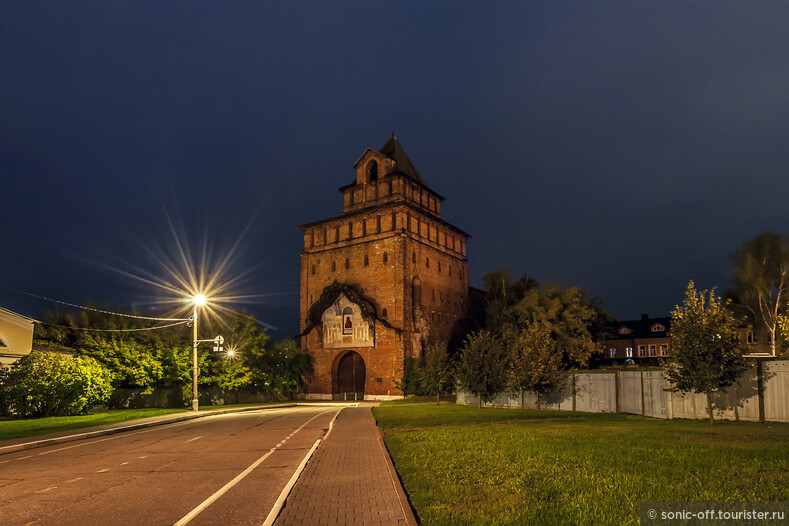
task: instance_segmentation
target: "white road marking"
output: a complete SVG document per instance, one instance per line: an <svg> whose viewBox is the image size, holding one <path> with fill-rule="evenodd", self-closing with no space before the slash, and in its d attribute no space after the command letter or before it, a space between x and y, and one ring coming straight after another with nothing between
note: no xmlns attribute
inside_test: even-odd
<svg viewBox="0 0 789 526"><path fill-rule="evenodd" d="M203 437L202 436L199 436L192 438L186 441L186 443L188 443L199 439Z"/></svg>
<svg viewBox="0 0 789 526"><path fill-rule="evenodd" d="M235 485L244 478L278 449L278 448L288 440L287 438L267 452L219 490L205 500L185 516L175 523L173 526L182 526L188 523ZM312 417L293 432L293 435L297 433L313 420L332 411L324 411Z"/></svg>
<svg viewBox="0 0 789 526"><path fill-rule="evenodd" d="M21 460L29 458L32 458L33 455L27 455L29 456L20 457L15 460Z"/></svg>
<svg viewBox="0 0 789 526"><path fill-rule="evenodd" d="M289 495L298 479L306 466L307 463L322 440L319 438L305 456L287 484L283 489L274 505L270 511L263 525L264 526L272 526L284 506L285 501Z"/></svg>
<svg viewBox="0 0 789 526"><path fill-rule="evenodd" d="M102 469L95 472L97 473L102 473L110 471L110 468L106 468L104 469Z"/></svg>
<svg viewBox="0 0 789 526"><path fill-rule="evenodd" d="M210 415L197 419L193 419L160 425L134 432L121 432L109 437L60 448L39 453L36 455L44 455L97 443L136 435L155 431L168 429L174 427L191 424L200 424L210 419L225 415ZM291 408L285 408L281 409L275 408L273 409L265 410L266 413L275 414ZM6 446L0 447L0 451L10 447L17 447L16 446ZM34 455L32 455L12 460L21 460L26 458L30 458ZM247 412L245 413L256 413L263 412L264 410ZM228 413L234 416L242 413ZM32 442L21 445L31 444L35 442ZM90 433L84 433L81 435L87 435Z"/></svg>
<svg viewBox="0 0 789 526"><path fill-rule="evenodd" d="M124 462L119 465L126 465L130 463L128 462Z"/></svg>
<svg viewBox="0 0 789 526"><path fill-rule="evenodd" d="M36 491L35 493L44 493L57 488L57 486L53 486L40 490Z"/></svg>
<svg viewBox="0 0 789 526"><path fill-rule="evenodd" d="M83 479L83 477L79 477L66 481L66 483L70 483L78 481Z"/></svg>
<svg viewBox="0 0 789 526"><path fill-rule="evenodd" d="M144 455L146 456L140 456L139 459L143 459L148 458L148 455Z"/></svg>

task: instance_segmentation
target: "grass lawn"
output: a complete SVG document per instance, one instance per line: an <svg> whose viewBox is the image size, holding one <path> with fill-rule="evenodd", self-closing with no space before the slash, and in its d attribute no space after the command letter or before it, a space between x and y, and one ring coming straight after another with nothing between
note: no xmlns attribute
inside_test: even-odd
<svg viewBox="0 0 789 526"><path fill-rule="evenodd" d="M406 398L382 402L379 404L383 406L394 405L412 404L431 403L436 404L436 400L435 396L420 395L416 396L410 396ZM442 395L441 399L441 403L454 403L455 399L455 395Z"/></svg>
<svg viewBox="0 0 789 526"><path fill-rule="evenodd" d="M55 432L114 423L174 413L185 412L187 409L152 409L133 409L92 411L86 415L74 416L50 417L31 419L0 419L0 440L45 434Z"/></svg>
<svg viewBox="0 0 789 526"><path fill-rule="evenodd" d="M0 418L0 440L32 436L81 428L104 425L157 416L190 411L185 408L171 409L145 408L141 409L103 410L92 411L86 415L29 419ZM236 407L257 406L270 404L275 402L267 403L222 405L223 406L205 405L200 406L201 411L217 410Z"/></svg>
<svg viewBox="0 0 789 526"><path fill-rule="evenodd" d="M386 434L385 441L410 498L424 525L462 524L496 525L513 524L638 524L640 501L698 500L789 501L789 425L721 422L710 428L704 421L648 419L641 416L484 408L450 405L378 406L373 413Z"/></svg>

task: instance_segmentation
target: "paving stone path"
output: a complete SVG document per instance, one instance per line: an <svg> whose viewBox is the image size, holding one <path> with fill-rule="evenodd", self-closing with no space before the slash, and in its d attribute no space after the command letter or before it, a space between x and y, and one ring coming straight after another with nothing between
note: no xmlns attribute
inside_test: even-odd
<svg viewBox="0 0 789 526"><path fill-rule="evenodd" d="M417 523L384 446L369 406L344 408L335 421L333 429L327 439L323 441L313 455L292 491L275 524L280 526L342 524L390 526L394 525L413 526Z"/></svg>

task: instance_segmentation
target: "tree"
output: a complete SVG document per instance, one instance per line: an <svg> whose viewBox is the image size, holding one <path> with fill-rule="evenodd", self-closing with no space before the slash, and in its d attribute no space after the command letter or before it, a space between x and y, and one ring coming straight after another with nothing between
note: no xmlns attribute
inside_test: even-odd
<svg viewBox="0 0 789 526"><path fill-rule="evenodd" d="M555 341L551 338L550 331L540 324L532 323L517 332L511 331L504 337L510 354L509 365L509 382L511 387L516 390L526 390L535 392L537 399L537 409L540 410L540 396L557 390L562 387L567 378L567 374L561 359L561 355L557 350Z"/></svg>
<svg viewBox="0 0 789 526"><path fill-rule="evenodd" d="M746 368L742 345L737 333L737 324L731 314L714 294L715 290L698 292L691 280L686 291L686 298L681 306L677 305L672 313L671 333L673 352L665 362L667 377L675 391L692 392L706 395L710 426L714 424L711 398L714 393L723 392L736 381L738 377Z"/></svg>
<svg viewBox="0 0 789 526"><path fill-rule="evenodd" d="M457 380L461 386L478 397L478 406L481 407L483 401L488 402L505 389L507 382L507 356L500 340L489 331L484 330L472 334L468 337L461 351L461 357L457 373Z"/></svg>
<svg viewBox="0 0 789 526"><path fill-rule="evenodd" d="M451 383L452 378L451 365L448 354L447 346L446 342L437 342L427 347L425 351L424 361L419 370L419 382L424 393L436 396L437 404L440 404L440 396Z"/></svg>
<svg viewBox="0 0 789 526"><path fill-rule="evenodd" d="M508 268L483 275L483 280L487 293L485 299L485 328L497 334L507 322L512 320L511 308L532 292L540 289L537 280L524 275L513 283Z"/></svg>
<svg viewBox="0 0 789 526"><path fill-rule="evenodd" d="M6 379L6 386L11 405L18 416L59 416L83 414L92 408L108 400L113 390L109 371L91 357L74 357L53 353L43 353L34 351L19 360Z"/></svg>
<svg viewBox="0 0 789 526"><path fill-rule="evenodd" d="M485 275L484 280L489 289L487 297L486 328L497 335L518 334L522 328L535 324L545 328L556 343L556 352L560 357L564 368L587 365L592 356L604 349L605 323L610 319L596 300L588 300L584 291L577 287L562 288L552 283L540 287L536 281L524 275L516 282L512 283L506 270L505 270Z"/></svg>
<svg viewBox="0 0 789 526"><path fill-rule="evenodd" d="M789 341L789 316L784 315L779 317L779 323L778 321L779 328L779 332L785 347Z"/></svg>
<svg viewBox="0 0 789 526"><path fill-rule="evenodd" d="M789 299L789 236L781 236L770 233L764 233L743 245L735 254L734 291L739 303L746 309L756 328L763 328L769 333L772 356L776 356L776 346L779 317L786 312Z"/></svg>
<svg viewBox="0 0 789 526"><path fill-rule="evenodd" d="M147 393L159 388L181 387L187 403L191 400L192 378L192 335L183 325L159 330L128 330L150 328L150 321L110 315L87 310L76 314L60 311L48 315L48 325L37 331L38 342L47 347L68 350L76 355L93 357L109 370L115 387L137 389ZM222 319L206 318L201 324L201 336L221 334L225 336L226 348L235 347L237 351L235 360L222 353L214 353L209 345L201 345L198 349L199 384L206 387L214 386L226 391L248 389L267 394L280 393L297 389L310 366L309 356L290 340L274 343L251 315L241 312L225 314ZM102 329L85 331L76 328Z"/></svg>
<svg viewBox="0 0 789 526"><path fill-rule="evenodd" d="M142 389L144 394L150 394L162 378L163 372L162 364L148 346L122 333L100 333L90 332L83 335L79 340L79 352L81 356L92 357L108 368L112 375L113 385L117 387Z"/></svg>

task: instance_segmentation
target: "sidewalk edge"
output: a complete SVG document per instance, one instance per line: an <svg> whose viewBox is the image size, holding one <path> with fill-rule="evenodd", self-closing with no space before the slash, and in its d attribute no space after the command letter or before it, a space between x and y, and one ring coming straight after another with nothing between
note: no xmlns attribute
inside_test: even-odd
<svg viewBox="0 0 789 526"><path fill-rule="evenodd" d="M378 431L378 440L387 464L391 479L396 491L407 522L408 526L417 526L420 524L416 517L415 511L408 496L405 491L399 474L395 469L391 455L383 439L383 430L378 426L376 421L376 428Z"/></svg>

